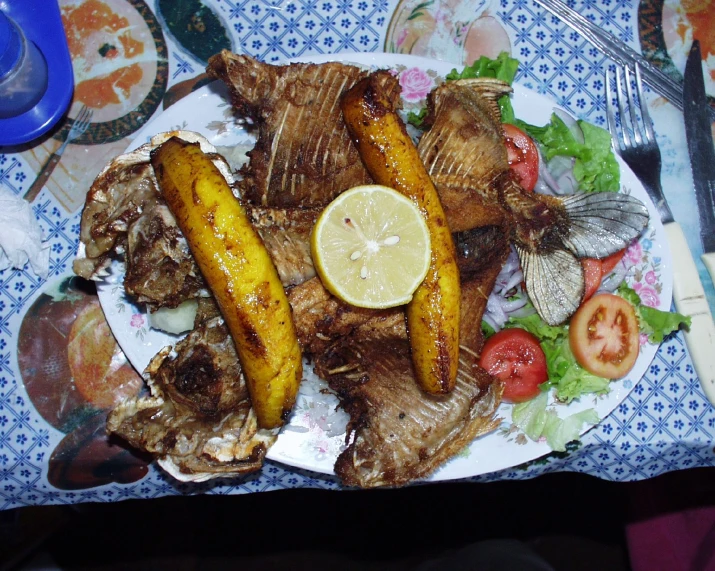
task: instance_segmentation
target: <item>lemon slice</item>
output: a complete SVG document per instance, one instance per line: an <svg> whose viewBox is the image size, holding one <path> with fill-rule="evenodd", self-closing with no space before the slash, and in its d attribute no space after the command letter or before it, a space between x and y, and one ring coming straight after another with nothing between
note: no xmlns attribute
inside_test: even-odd
<svg viewBox="0 0 715 571"><path fill-rule="evenodd" d="M311 241L313 261L317 272L326 288L334 295L351 305L368 308L388 308L408 303L429 269L431 257L429 231L423 215L417 205L399 192L381 185L357 186L342 193L328 205L319 218L313 230Z"/></svg>

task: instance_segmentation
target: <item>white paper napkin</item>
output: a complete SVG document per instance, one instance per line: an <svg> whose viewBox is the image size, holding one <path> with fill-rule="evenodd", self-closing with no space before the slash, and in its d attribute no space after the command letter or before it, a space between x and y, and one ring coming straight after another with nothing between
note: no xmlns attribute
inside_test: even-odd
<svg viewBox="0 0 715 571"><path fill-rule="evenodd" d="M33 272L40 277L45 278L48 276L50 245L43 245L42 230L34 215L30 203L6 189L0 188L0 271L9 268L22 269L29 262Z"/></svg>

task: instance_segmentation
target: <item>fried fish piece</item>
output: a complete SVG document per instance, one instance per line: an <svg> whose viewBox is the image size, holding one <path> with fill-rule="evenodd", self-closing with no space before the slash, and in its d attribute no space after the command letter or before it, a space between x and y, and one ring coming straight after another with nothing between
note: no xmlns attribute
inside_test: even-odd
<svg viewBox="0 0 715 571"><path fill-rule="evenodd" d="M496 217L495 210L500 209L511 221L511 238L516 247L524 273L527 292L538 312L547 323L554 325L562 323L572 315L580 304L584 291L583 270L578 258L586 257L603 258L625 247L642 232L648 222L648 210L642 202L632 196L620 193L580 193L563 197L552 197L524 191L510 173L497 99L511 92L511 87L502 81L490 77L446 82L435 89L429 96L429 110L425 122L429 127L419 142L420 155L446 206L455 227L468 226L473 223L473 210L477 209L480 216ZM477 208L486 206L488 212Z"/></svg>
<svg viewBox="0 0 715 571"><path fill-rule="evenodd" d="M496 428L498 421L494 416L501 399L502 383L478 367L478 355L483 345L482 329L473 325L480 323L488 297L509 250L508 234L502 227L489 225L455 235L462 286L459 368L454 390L449 395L431 395L421 390L415 381L403 307L376 311L352 307L329 294L315 278L289 291L299 338L306 352L315 361L315 371L337 392L342 406L350 416L346 441L347 447L336 462L335 471L345 484L362 487L397 486L428 476L475 438Z"/></svg>
<svg viewBox="0 0 715 571"><path fill-rule="evenodd" d="M364 487L399 486L428 476L477 437L495 429L500 422L494 416L501 401L502 384L478 366L478 352L482 343L481 330L472 326L483 311L486 299L501 265L495 265L478 279L463 285L462 323L467 324L462 331L468 343L460 348L458 373L454 390L445 395L429 394L421 390L415 382L404 320L371 320L357 328L348 336L338 340L322 354L316 357L316 373L327 380L331 388L337 392L342 406L350 415L346 450L341 453L335 465L336 473L346 485Z"/></svg>
<svg viewBox="0 0 715 571"><path fill-rule="evenodd" d="M275 265L282 283L286 287L298 285L316 276L310 249L310 236L313 228L322 211L320 208L275 208L246 204L245 208L251 224L255 228Z"/></svg>
<svg viewBox="0 0 715 571"><path fill-rule="evenodd" d="M124 256L126 265L124 284L127 293L136 300L152 308L175 307L187 299L208 295L206 285L190 253L189 248L161 194L149 160L150 151L176 134L184 140L198 143L229 183L234 184L233 174L227 162L216 153L216 148L198 133L186 131L172 131L156 135L147 143L134 151L120 155L109 162L97 176L87 194L81 218L79 249L72 268L76 274L87 279L102 279L114 256Z"/></svg>
<svg viewBox="0 0 715 571"><path fill-rule="evenodd" d="M220 315L201 323L174 347L166 347L154 357L145 372L152 395L132 398L124 401L110 413L107 422L107 431L123 438L135 447L153 453L160 465L180 481L202 481L218 477L260 470L267 451L276 439L278 431L260 429L252 407L245 380L232 339Z"/></svg>
<svg viewBox="0 0 715 571"><path fill-rule="evenodd" d="M358 67L335 62L316 64L297 63L281 66L262 63L248 56L225 51L210 57L207 71L210 76L222 80L228 87L233 104L239 116L250 119L257 135L256 145L249 153L249 163L241 169L242 179L239 184L242 197L257 204L279 207L302 207L325 206L341 192L354 186L371 182L371 178L360 161L357 151L352 144L342 118L339 105L340 95L368 73Z"/></svg>

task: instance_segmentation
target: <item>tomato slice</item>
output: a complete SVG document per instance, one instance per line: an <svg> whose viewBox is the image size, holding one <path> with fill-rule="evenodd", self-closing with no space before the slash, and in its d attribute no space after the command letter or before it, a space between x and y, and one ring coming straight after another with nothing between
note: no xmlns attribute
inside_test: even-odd
<svg viewBox="0 0 715 571"><path fill-rule="evenodd" d="M582 305L571 319L569 327L569 340L571 349L578 363L591 373L606 378L615 379L625 376L635 364L639 351L639 332L637 318L633 306L626 300L616 295L606 293L594 296Z"/></svg>
<svg viewBox="0 0 715 571"><path fill-rule="evenodd" d="M626 249L623 249L601 260L602 268L602 276L606 276L612 272L623 257L625 253Z"/></svg>
<svg viewBox="0 0 715 571"><path fill-rule="evenodd" d="M502 380L505 384L503 396L504 401L516 403L527 401L538 395L540 391L539 385L547 381L548 377L546 358L537 338L523 329L514 328L503 330L495 334L487 340L483 348L479 364L484 369L494 376Z"/></svg>
<svg viewBox="0 0 715 571"><path fill-rule="evenodd" d="M582 299L582 303L591 298L600 286L603 274L602 269L602 264L601 260L590 258L582 258L581 263L584 271L585 289L584 294Z"/></svg>
<svg viewBox="0 0 715 571"><path fill-rule="evenodd" d="M504 133L510 168L515 172L522 188L529 191L533 190L538 179L539 163L539 158L538 151L534 142L526 133L517 127L511 124L506 123L502 125Z"/></svg>

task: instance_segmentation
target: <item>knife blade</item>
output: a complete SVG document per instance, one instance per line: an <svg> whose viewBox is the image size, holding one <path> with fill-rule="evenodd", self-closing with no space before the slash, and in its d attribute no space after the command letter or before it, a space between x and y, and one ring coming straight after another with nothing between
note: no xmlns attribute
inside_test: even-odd
<svg viewBox="0 0 715 571"><path fill-rule="evenodd" d="M686 64L684 86L683 90L685 127L694 185L700 220L700 234L705 256L711 255L711 262L715 261L715 206L713 196L715 189L715 150L713 143L709 113L710 108L705 90L699 41L694 40ZM712 264L707 268L713 277Z"/></svg>
<svg viewBox="0 0 715 571"><path fill-rule="evenodd" d="M715 215L713 196L713 187L715 183L715 158L708 105L704 85L699 41L694 40L686 65L683 95L684 120L701 228L701 238L704 250L703 260L712 278L715 265ZM690 253L681 229L677 235L671 235L670 229L666 228L673 253L674 278L673 293L676 307L679 312L691 317L691 326L685 333L685 338L694 366L702 387L710 402L715 406L715 325L695 263Z"/></svg>

